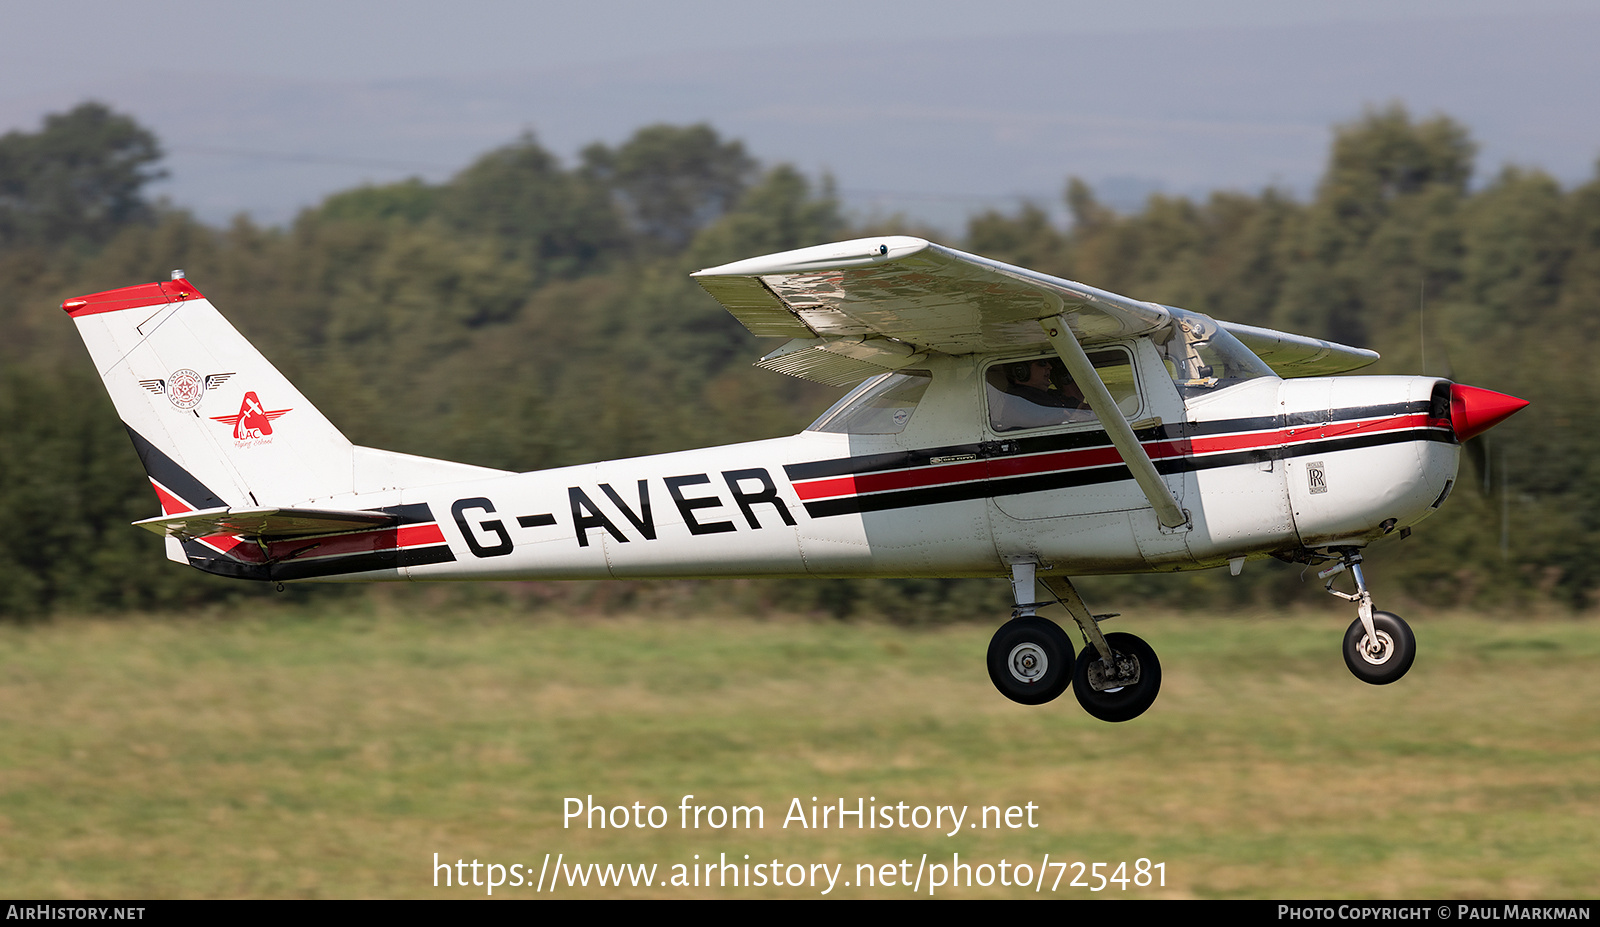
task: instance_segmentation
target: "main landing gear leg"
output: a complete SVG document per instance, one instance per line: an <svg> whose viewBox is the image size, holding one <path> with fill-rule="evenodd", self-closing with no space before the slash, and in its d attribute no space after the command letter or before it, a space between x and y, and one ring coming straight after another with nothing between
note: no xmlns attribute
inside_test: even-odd
<svg viewBox="0 0 1600 927"><path fill-rule="evenodd" d="M1069 637L1055 622L1036 616L1037 607L1051 603L1036 601L1035 576L1036 563L1013 564L1012 579L1015 605L1011 619L995 633L988 648L987 665L992 682L1003 695L1016 702L1032 705L1042 704L1057 698L1072 681L1074 649Z"/></svg>
<svg viewBox="0 0 1600 927"><path fill-rule="evenodd" d="M1161 677L1160 665L1152 648L1143 640L1131 634L1121 633L1103 634L1098 622L1116 615L1092 615L1067 577L1048 577L1042 582L1071 614L1087 644L1075 662L1073 681L1074 694L1086 712L1101 720L1119 723L1137 717L1151 706L1159 693Z"/></svg>
<svg viewBox="0 0 1600 927"><path fill-rule="evenodd" d="M1318 573L1318 578L1327 580L1325 588L1328 592L1343 599L1357 603L1358 617L1350 626L1345 636L1343 649L1346 665L1358 679L1373 685L1388 685L1404 676L1414 661L1416 650L1415 637L1408 625L1396 614L1375 610L1361 570L1362 555L1359 548L1337 548L1332 551L1340 558L1340 563ZM1348 570L1351 574L1357 590L1353 595L1333 589L1334 577Z"/></svg>

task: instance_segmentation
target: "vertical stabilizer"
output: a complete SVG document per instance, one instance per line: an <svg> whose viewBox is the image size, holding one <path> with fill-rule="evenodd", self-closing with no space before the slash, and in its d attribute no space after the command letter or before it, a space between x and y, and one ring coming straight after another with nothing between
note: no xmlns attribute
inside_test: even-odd
<svg viewBox="0 0 1600 927"><path fill-rule="evenodd" d="M349 441L185 279L127 287L67 300L61 306L74 320L120 416L127 427L167 514L221 506L300 505L352 491L353 448Z"/></svg>

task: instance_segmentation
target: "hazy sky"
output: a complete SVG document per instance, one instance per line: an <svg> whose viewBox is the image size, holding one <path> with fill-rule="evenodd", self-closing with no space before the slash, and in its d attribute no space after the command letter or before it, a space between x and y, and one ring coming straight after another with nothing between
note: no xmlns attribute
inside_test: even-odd
<svg viewBox="0 0 1600 927"><path fill-rule="evenodd" d="M990 0L980 6L970 0L816 0L773 2L754 0L589 0L583 3L506 0L270 0L144 0L132 3L119 0L8 0L3 4L7 47L0 59L0 95L19 95L147 69L326 79L363 79L475 73L630 59L641 55L866 40L901 42L923 39L1056 33L1065 36L1128 31L1331 22L1412 20L1490 14L1593 10L1590 0L1342 0L1338 4L1284 0Z"/></svg>
<svg viewBox="0 0 1600 927"><path fill-rule="evenodd" d="M617 141L649 121L708 121L764 158L794 161L810 173L830 172L857 208L907 212L954 228L965 213L1030 197L1055 203L1064 176L1074 172L1135 203L1142 194L1278 184L1304 192L1320 169L1331 125L1394 98L1460 116L1484 143L1488 174L1500 159L1546 166L1568 183L1587 175L1600 151L1600 108L1589 102L1594 42L1552 35L1510 34L1523 21L1553 32L1600 29L1596 3L1573 0L1354 0L1324 5L1268 0L1037 2L915 2L697 0L569 3L292 0L189 0L21 2L2 0L7 47L0 59L0 130L33 129L41 116L93 96L155 128L169 152L170 179L158 190L212 222L242 210L276 223L334 190L418 174L436 182L526 128L567 159L589 140ZM1503 23L1510 61L1493 59Z"/></svg>

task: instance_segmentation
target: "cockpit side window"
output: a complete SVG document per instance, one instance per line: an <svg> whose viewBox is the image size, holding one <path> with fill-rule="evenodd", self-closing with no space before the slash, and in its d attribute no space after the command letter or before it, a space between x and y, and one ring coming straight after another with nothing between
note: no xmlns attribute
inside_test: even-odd
<svg viewBox="0 0 1600 927"><path fill-rule="evenodd" d="M1097 417L1085 399L1082 389L1074 382L1059 357L1047 356L1006 361L992 365L984 372L991 430L1003 432L1095 421ZM1125 416L1136 415L1141 406L1130 356L1120 348L1091 352L1088 357Z"/></svg>
<svg viewBox="0 0 1600 927"><path fill-rule="evenodd" d="M923 370L906 370L882 375L866 381L850 392L814 422L807 430L843 434L900 434L909 422L931 381L931 372Z"/></svg>

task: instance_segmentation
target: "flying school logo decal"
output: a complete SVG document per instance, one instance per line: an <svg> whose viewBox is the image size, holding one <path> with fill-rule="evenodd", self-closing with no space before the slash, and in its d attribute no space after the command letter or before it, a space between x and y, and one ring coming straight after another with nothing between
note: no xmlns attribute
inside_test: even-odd
<svg viewBox="0 0 1600 927"><path fill-rule="evenodd" d="M165 395L176 409L187 411L197 407L207 391L221 385L233 376L233 372L217 373L202 376L193 370L185 368L174 371L166 378L139 380L139 386L158 395Z"/></svg>
<svg viewBox="0 0 1600 927"><path fill-rule="evenodd" d="M215 416L211 419L232 426L234 439L240 447L257 446L270 443L273 430L271 423L293 409L267 410L253 390L245 393L238 415L228 416Z"/></svg>

